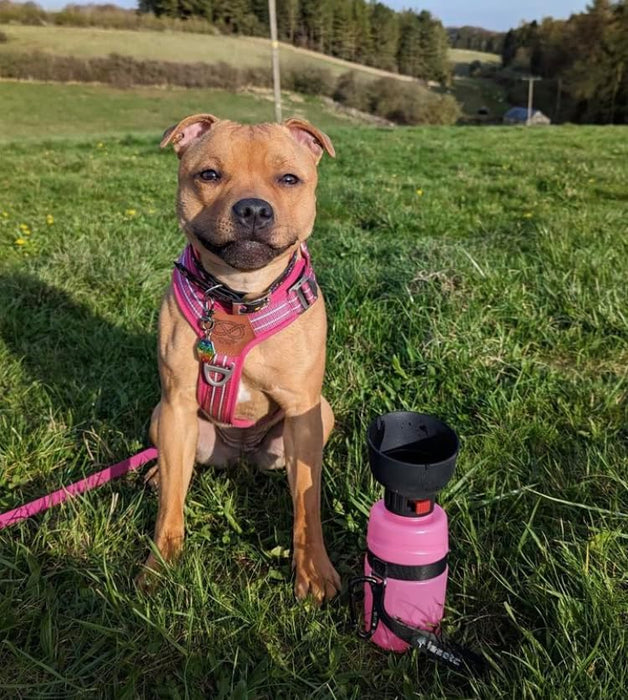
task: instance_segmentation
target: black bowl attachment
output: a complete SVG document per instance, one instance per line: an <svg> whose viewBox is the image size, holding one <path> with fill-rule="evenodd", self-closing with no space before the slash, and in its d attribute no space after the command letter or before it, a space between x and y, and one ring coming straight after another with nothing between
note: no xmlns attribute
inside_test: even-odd
<svg viewBox="0 0 628 700"><path fill-rule="evenodd" d="M396 513L415 517L428 514L432 510L435 494L446 485L453 474L459 443L456 433L446 424L433 416L412 412L392 412L376 418L370 425L367 431L370 465L374 478L385 487L385 506Z"/></svg>

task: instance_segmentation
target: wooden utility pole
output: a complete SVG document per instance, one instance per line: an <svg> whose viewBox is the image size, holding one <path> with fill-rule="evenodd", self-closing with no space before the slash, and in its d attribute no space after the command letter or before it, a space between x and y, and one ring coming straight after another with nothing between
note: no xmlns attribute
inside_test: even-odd
<svg viewBox="0 0 628 700"><path fill-rule="evenodd" d="M279 48L277 28L276 5L275 0L269 0L269 13L272 53L272 65L275 111L275 118L277 122L282 122L282 109L281 102L280 81Z"/></svg>
<svg viewBox="0 0 628 700"><path fill-rule="evenodd" d="M528 76L530 77L522 78L522 80L528 80L528 103L526 124L528 127L531 123L532 116L533 94L533 83L542 79L538 77Z"/></svg>

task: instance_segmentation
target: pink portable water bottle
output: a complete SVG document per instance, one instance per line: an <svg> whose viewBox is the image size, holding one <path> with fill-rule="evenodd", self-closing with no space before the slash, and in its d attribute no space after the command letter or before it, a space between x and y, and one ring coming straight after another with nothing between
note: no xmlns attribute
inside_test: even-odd
<svg viewBox="0 0 628 700"><path fill-rule="evenodd" d="M364 629L358 633L384 649L402 652L414 646L455 668L467 667L478 659L473 654L444 643L438 627L443 616L447 581L448 531L447 515L435 501L436 493L446 485L453 473L459 445L456 433L443 422L431 416L410 412L395 412L379 417L372 422L367 431L370 466L375 479L385 487L384 498L375 503L370 512L367 534L367 551L364 564L364 576L352 580L350 587L352 614L356 620L356 597L361 588L364 593Z"/></svg>

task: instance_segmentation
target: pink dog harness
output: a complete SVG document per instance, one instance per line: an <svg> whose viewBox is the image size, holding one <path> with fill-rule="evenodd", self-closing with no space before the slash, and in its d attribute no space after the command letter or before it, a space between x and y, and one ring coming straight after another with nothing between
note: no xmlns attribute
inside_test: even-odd
<svg viewBox="0 0 628 700"><path fill-rule="evenodd" d="M243 301L242 294L228 289L204 270L193 247L188 245L175 265L172 279L175 296L180 310L199 336L197 346L200 368L197 386L197 399L200 407L206 414L221 424L242 428L252 427L256 421L235 418L235 412L239 386L245 358L251 348L289 325L317 301L318 287L306 245L302 243L299 254L295 253L286 270L263 297L250 301Z"/></svg>

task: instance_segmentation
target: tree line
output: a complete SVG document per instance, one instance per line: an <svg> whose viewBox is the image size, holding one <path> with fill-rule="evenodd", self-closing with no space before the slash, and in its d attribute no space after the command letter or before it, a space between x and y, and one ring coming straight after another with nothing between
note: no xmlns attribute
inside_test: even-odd
<svg viewBox="0 0 628 700"><path fill-rule="evenodd" d="M408 10L398 12L380 2L369 2L365 0L277 0L278 31L281 40L343 59L423 79L447 83L451 77L448 56L449 38L441 22L426 11L417 12ZM139 11L162 16L185 18L201 17L212 23L223 33L269 36L268 0L139 0Z"/></svg>
<svg viewBox="0 0 628 700"><path fill-rule="evenodd" d="M585 12L572 15L568 20L543 19L540 23L533 21L510 31L505 35L502 51L502 61L504 68L526 72L542 78L535 92L538 96L537 104L551 116L562 121L605 123L628 123L628 5L627 1L594 0Z"/></svg>
<svg viewBox="0 0 628 700"><path fill-rule="evenodd" d="M503 53L502 52L505 33L485 29L480 27L468 26L452 27L447 28L450 44L452 48L499 54Z"/></svg>

